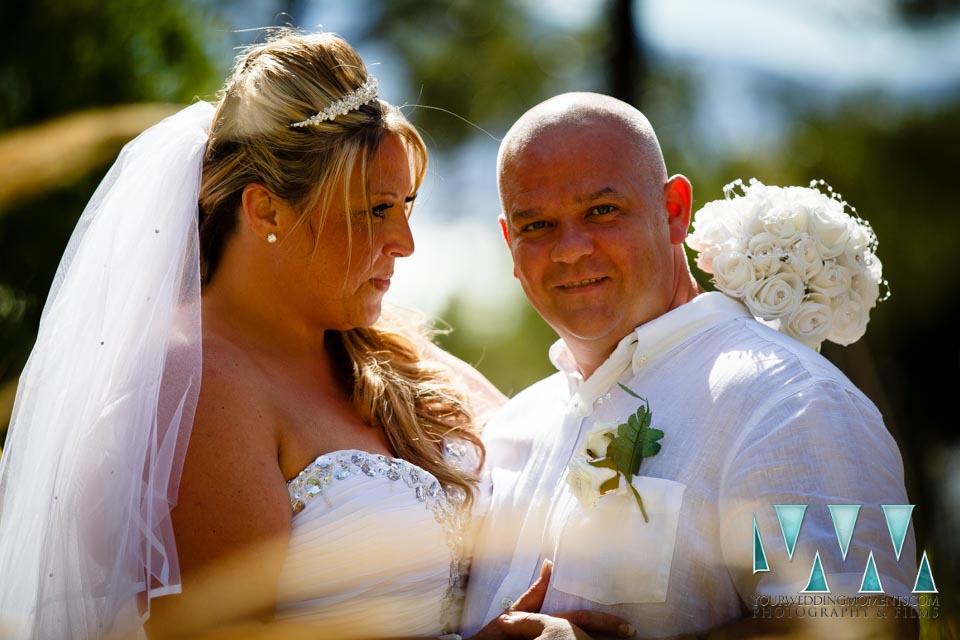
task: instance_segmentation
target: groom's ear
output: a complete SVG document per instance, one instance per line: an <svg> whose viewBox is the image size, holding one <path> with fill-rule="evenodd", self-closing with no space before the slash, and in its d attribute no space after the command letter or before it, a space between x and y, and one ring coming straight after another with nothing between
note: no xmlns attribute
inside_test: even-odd
<svg viewBox="0 0 960 640"><path fill-rule="evenodd" d="M686 177L681 174L677 174L668 179L664 187L664 203L668 216L671 244L680 245L686 237L690 221L692 204L692 185Z"/></svg>
<svg viewBox="0 0 960 640"><path fill-rule="evenodd" d="M502 236L507 246L508 250L512 249L511 248L508 229L507 222L505 215L501 213L498 218L498 222L501 230ZM518 275L515 262L514 263L513 274L515 278L518 278ZM512 250L511 255L512 257Z"/></svg>

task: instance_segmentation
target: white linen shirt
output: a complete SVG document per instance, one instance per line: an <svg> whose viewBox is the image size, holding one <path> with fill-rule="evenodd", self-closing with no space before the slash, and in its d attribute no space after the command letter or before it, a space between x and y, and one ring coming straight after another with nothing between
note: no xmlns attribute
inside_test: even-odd
<svg viewBox="0 0 960 640"><path fill-rule="evenodd" d="M562 340L551 347L551 359L560 371L518 394L489 422L483 437L487 448L486 469L492 484L488 513L481 518L465 607L463 634L472 634L522 594L536 578L543 558L553 558L554 570L542 612L553 613L577 609L600 609L628 619L640 637L664 637L706 630L738 618L754 609L754 595L796 595L806 586L817 550L832 594L857 594L871 549L886 593L908 596L917 569L912 526L898 562L880 504L907 504L901 459L876 407L838 370L813 350L757 322L742 304L718 293L707 293L639 327L623 339L605 363L584 381ZM643 499L650 522L644 522L632 494L606 494L591 508L582 507L565 484L567 464L597 423L620 424L641 404L618 387L618 381L649 401L653 426L664 431L660 453L644 460L633 482ZM792 560L788 556L773 504L808 504ZM846 560L842 556L827 504L861 504ZM755 515L771 571L753 574L753 520Z"/></svg>

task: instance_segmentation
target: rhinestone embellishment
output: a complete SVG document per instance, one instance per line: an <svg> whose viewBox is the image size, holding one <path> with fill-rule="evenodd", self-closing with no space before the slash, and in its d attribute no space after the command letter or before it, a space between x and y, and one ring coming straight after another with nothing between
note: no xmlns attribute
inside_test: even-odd
<svg viewBox="0 0 960 640"><path fill-rule="evenodd" d="M291 504L297 514L312 499L324 493L324 488L335 481L343 481L350 477L363 475L371 478L381 476L392 482L401 481L412 490L418 501L425 503L432 507L438 502L463 502L460 492L445 488L429 473L402 459L350 450L321 455L288 483ZM465 453L447 446L444 452L446 459L455 465Z"/></svg>
<svg viewBox="0 0 960 640"><path fill-rule="evenodd" d="M366 81L354 91L347 94L342 98L333 102L328 106L305 120L299 122L291 123L290 126L299 128L317 124L330 120L334 120L338 116L347 114L374 100L378 94L378 81L374 76L368 75Z"/></svg>

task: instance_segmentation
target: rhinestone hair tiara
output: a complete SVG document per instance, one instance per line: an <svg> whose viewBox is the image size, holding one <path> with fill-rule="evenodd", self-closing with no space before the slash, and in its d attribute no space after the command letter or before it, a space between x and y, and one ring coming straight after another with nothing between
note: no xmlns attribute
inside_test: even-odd
<svg viewBox="0 0 960 640"><path fill-rule="evenodd" d="M374 76L368 75L364 83L354 91L335 101L325 108L303 121L291 123L290 127L304 127L317 124L329 120L333 120L337 117L355 110L377 98L378 92L378 81Z"/></svg>

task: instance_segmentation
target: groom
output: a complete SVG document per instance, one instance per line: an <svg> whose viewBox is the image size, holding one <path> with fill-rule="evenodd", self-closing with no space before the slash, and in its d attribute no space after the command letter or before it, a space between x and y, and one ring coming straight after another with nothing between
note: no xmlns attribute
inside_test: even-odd
<svg viewBox="0 0 960 640"><path fill-rule="evenodd" d="M483 433L492 483L490 507L478 536L463 625L468 634L511 604L536 576L543 559L553 559L553 573L542 612L596 608L626 618L643 638L699 633L726 625L731 638L746 636L752 626L773 624L775 597L797 598L819 588L820 595L858 595L871 552L886 595L909 596L917 570L912 533L896 553L880 504L907 504L901 459L876 407L833 366L813 350L755 321L743 305L719 293L703 293L690 273L683 246L690 219L693 189L683 175L668 177L657 138L645 116L624 102L596 94L565 94L532 108L510 129L501 146L497 173L503 210L499 222L515 263L514 272L533 306L561 337L548 354L559 371L514 397ZM645 460L632 483L644 507L626 487L600 496L597 486L613 472L584 464L586 447L605 449L610 439L602 435L645 406L648 401L652 427L663 430L662 450ZM848 549L842 552L828 505L861 505ZM898 626L891 607L881 607L890 618L867 617L867 606L857 619L840 621L866 633L892 634ZM786 606L780 617L809 615Z"/></svg>

